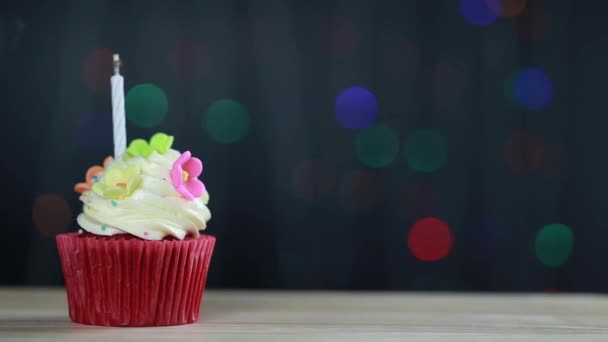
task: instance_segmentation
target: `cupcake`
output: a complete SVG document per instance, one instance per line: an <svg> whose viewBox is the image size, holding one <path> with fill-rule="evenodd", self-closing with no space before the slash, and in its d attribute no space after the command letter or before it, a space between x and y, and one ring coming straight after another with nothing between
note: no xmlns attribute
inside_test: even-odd
<svg viewBox="0 0 608 342"><path fill-rule="evenodd" d="M171 148L174 137L158 132L149 141L138 139L132 141L124 155L117 159L106 158L102 166L93 166L87 171L84 182L74 186L83 204L83 211L76 220L82 229L77 233L60 234L56 238L64 276L71 321L82 324L108 326L162 326L192 323L198 320L207 275L215 241L214 237L201 234L211 216L207 206L209 195L203 183L198 179L203 169L202 162L188 151L181 153Z"/></svg>

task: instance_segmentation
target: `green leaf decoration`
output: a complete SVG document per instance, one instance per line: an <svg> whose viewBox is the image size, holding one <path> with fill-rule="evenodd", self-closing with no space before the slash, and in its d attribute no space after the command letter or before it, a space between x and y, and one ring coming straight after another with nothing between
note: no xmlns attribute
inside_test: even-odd
<svg viewBox="0 0 608 342"><path fill-rule="evenodd" d="M154 134L151 138L149 143L143 139L136 139L132 141L129 145L127 149L127 153L128 157L141 156L145 158L149 157L153 151L155 151L162 155L168 151L172 146L174 139L174 137L161 132Z"/></svg>
<svg viewBox="0 0 608 342"><path fill-rule="evenodd" d="M172 146L174 139L174 137L160 132L153 135L150 140L150 146L160 154L163 154L167 152Z"/></svg>

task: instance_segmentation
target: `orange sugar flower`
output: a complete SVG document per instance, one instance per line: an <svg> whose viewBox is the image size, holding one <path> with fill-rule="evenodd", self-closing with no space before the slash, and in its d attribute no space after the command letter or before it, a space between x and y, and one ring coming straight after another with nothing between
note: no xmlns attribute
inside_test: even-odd
<svg viewBox="0 0 608 342"><path fill-rule="evenodd" d="M96 165L89 168L86 173L85 178L85 182L77 183L74 187L75 192L82 193L91 190L93 184L96 179L96 177L104 171L104 167L114 159L110 155L104 159L103 166Z"/></svg>

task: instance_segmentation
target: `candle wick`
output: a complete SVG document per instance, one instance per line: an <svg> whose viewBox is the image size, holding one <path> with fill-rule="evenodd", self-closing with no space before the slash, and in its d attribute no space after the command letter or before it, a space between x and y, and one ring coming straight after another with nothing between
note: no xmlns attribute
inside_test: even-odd
<svg viewBox="0 0 608 342"><path fill-rule="evenodd" d="M120 73L120 59L119 54L115 54L113 55L114 69L114 73L115 75L119 75Z"/></svg>

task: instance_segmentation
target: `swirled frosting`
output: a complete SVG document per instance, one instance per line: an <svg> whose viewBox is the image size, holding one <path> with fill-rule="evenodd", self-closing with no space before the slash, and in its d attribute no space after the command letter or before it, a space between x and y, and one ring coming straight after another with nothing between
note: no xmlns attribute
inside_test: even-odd
<svg viewBox="0 0 608 342"><path fill-rule="evenodd" d="M189 200L183 197L175 188L170 178L170 173L180 155L178 151L171 149L161 154L154 150L148 157L138 156L114 160L107 164L105 170L96 181L104 181L103 177L114 169L138 170L137 183L133 190L128 195L112 199L92 189L82 193L80 199L83 203L83 212L77 218L78 224L85 230L93 234L109 236L119 234L131 234L140 238L150 240L161 240L169 235L182 240L187 236L199 237L199 230L204 230L211 215L207 205L209 197L206 189L201 197Z"/></svg>

